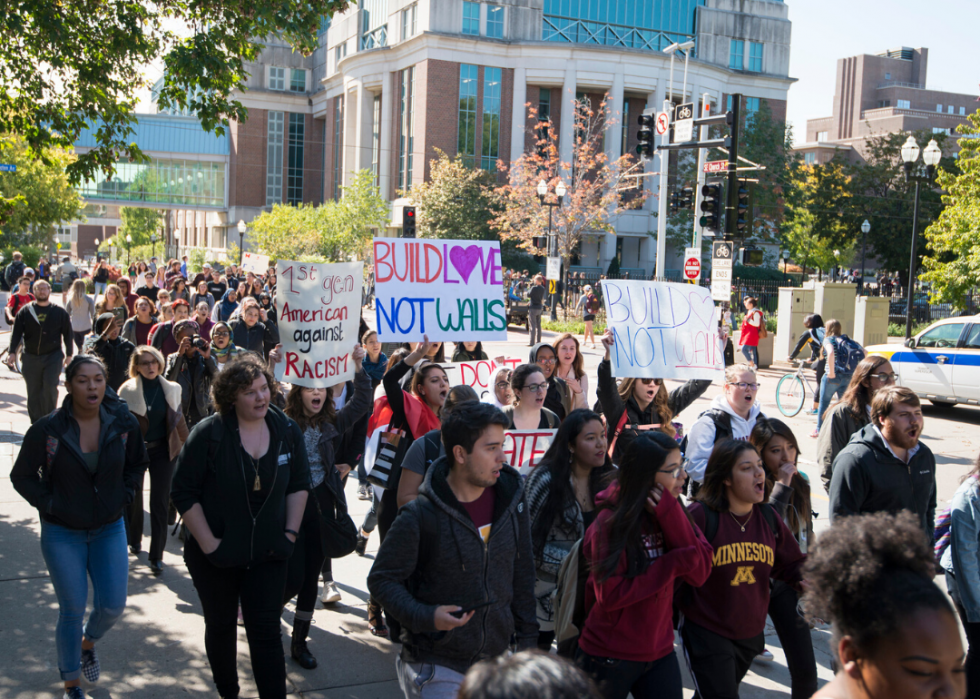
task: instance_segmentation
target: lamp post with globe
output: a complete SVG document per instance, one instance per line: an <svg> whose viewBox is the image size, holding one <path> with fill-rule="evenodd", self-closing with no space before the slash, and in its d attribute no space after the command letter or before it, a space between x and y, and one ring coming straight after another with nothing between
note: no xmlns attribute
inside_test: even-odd
<svg viewBox="0 0 980 699"><path fill-rule="evenodd" d="M905 339L907 344L911 336L914 302L914 287L916 274L917 236L917 223L920 188L921 183L931 184L935 173L935 168L941 159L942 153L935 140L931 140L922 153L925 167L925 174L921 173L921 168L916 168L916 162L920 153L920 148L911 134L901 149L905 178L906 182L914 182L915 186L909 275L906 302L906 328ZM919 169L918 173L913 173L913 169Z"/></svg>

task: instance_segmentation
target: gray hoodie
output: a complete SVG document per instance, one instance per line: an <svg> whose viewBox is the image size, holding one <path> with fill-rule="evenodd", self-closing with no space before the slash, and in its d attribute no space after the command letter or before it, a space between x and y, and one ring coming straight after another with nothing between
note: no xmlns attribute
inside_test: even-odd
<svg viewBox="0 0 980 699"><path fill-rule="evenodd" d="M428 469L417 499L402 508L388 532L367 579L370 594L393 616L401 622L402 659L409 663L430 662L464 673L476 662L503 654L516 634L517 650L534 648L538 633L534 599L535 569L530 532L530 520L518 471L504 465L495 489L496 501L491 529L486 545L465 508L458 501L447 483L449 464L443 456ZM493 605L479 609L467 624L447 632L435 630L434 610L441 605L473 606L491 600ZM434 510L437 534L427 539L425 561L420 561L423 508Z"/></svg>
<svg viewBox="0 0 980 699"><path fill-rule="evenodd" d="M686 469L692 479L698 482L703 482L707 462L716 442L716 428L711 418L703 414L692 427L688 436L688 451L686 455L689 463ZM723 411L731 416L732 440L747 441L758 418L762 414L757 399L753 400L747 420L736 414L725 395L721 394L713 399L710 408Z"/></svg>

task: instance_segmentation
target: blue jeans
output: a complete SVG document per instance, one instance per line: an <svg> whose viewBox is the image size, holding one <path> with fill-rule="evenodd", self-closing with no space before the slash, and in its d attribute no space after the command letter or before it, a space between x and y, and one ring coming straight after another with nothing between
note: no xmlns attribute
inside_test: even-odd
<svg viewBox="0 0 980 699"><path fill-rule="evenodd" d="M120 518L113 523L92 530L75 530L41 520L41 548L59 604L59 618L56 630L56 641L59 669L62 680L69 681L80 678L82 627L88 591L88 577L91 577L93 590L93 609L84 628L84 637L96 642L112 627L122 614L126 605L128 573L128 558L124 518Z"/></svg>
<svg viewBox="0 0 980 699"><path fill-rule="evenodd" d="M744 345L741 350L743 355L749 363L757 367L758 367L758 346L752 346Z"/></svg>
<svg viewBox="0 0 980 699"><path fill-rule="evenodd" d="M431 663L407 663L398 655L396 659L396 671L398 676L399 684L406 699L455 699L465 676L449 668Z"/></svg>
<svg viewBox="0 0 980 699"><path fill-rule="evenodd" d="M838 398L842 397L852 377L851 373L839 374L834 378L830 378L826 373L821 380L817 430L819 431L823 424L823 420L824 414L830 406L833 396L836 392Z"/></svg>
<svg viewBox="0 0 980 699"><path fill-rule="evenodd" d="M108 282L94 282L94 294L97 298L100 294L104 294L106 289L108 285Z"/></svg>

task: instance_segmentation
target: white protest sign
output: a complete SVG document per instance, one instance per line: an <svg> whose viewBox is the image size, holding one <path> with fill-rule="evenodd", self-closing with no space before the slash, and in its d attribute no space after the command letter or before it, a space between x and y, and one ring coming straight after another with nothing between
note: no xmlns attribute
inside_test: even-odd
<svg viewBox="0 0 980 699"><path fill-rule="evenodd" d="M610 353L613 375L619 377L693 379L718 379L724 370L723 350L719 337L713 302L709 290L695 285L648 281L604 280L602 286L608 323L616 341Z"/></svg>
<svg viewBox="0 0 980 699"><path fill-rule="evenodd" d="M506 358L501 365L494 360L483 360L467 362L445 363L441 365L446 372L450 386L467 385L474 388L481 400L493 393L494 389L493 383L498 370L505 368L512 370L524 361L516 358Z"/></svg>
<svg viewBox="0 0 980 699"><path fill-rule="evenodd" d="M425 334L430 340L507 341L506 316L499 241L422 240L395 238L374 238L374 253L377 333L381 342L422 341Z"/></svg>
<svg viewBox="0 0 980 699"><path fill-rule="evenodd" d="M504 454L509 464L520 471L522 476L527 476L532 468L537 466L550 446L557 432L555 429L540 429L538 430L506 430L504 441Z"/></svg>
<svg viewBox="0 0 980 699"><path fill-rule="evenodd" d="M282 380L296 385L308 387L328 387L354 377L354 365L350 355L358 339L360 316L363 263L306 263L280 260L277 264L278 284L276 294L279 330L283 347Z"/></svg>
<svg viewBox="0 0 980 699"><path fill-rule="evenodd" d="M265 255L261 255L256 253L244 252L242 257L241 266L241 270L245 272L252 272L258 275L265 275L269 267L270 257Z"/></svg>

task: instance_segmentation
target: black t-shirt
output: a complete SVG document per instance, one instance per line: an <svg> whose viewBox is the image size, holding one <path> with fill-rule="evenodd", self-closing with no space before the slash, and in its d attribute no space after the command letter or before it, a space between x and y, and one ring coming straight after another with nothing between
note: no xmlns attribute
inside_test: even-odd
<svg viewBox="0 0 980 699"><path fill-rule="evenodd" d="M227 290L227 285L216 281L209 281L207 284L208 292L213 296L215 303L219 302L224 294Z"/></svg>
<svg viewBox="0 0 980 699"><path fill-rule="evenodd" d="M147 298L155 305L157 303L159 291L160 291L159 287L148 287L144 286L137 290L137 295Z"/></svg>

